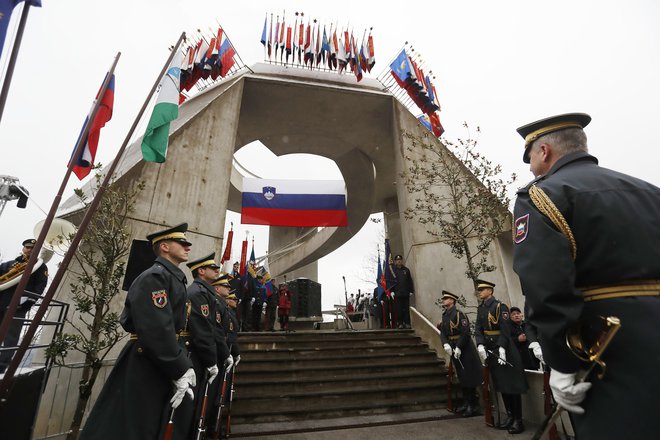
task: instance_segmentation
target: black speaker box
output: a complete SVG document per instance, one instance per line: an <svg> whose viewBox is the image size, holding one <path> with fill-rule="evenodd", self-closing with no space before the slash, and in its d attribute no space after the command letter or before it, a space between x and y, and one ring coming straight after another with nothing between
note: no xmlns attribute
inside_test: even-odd
<svg viewBox="0 0 660 440"><path fill-rule="evenodd" d="M45 368L40 368L13 377L9 385L10 389L7 399L0 399L0 439L13 440L29 440L31 437L41 396L43 382L45 374Z"/></svg>
<svg viewBox="0 0 660 440"><path fill-rule="evenodd" d="M132 243L126 268L124 279L121 289L127 291L135 279L143 272L152 266L156 257L153 251L151 243L146 240L133 240Z"/></svg>
<svg viewBox="0 0 660 440"><path fill-rule="evenodd" d="M298 278L287 283L291 294L292 307L291 310L291 316L302 317L321 316L321 284L306 278Z"/></svg>

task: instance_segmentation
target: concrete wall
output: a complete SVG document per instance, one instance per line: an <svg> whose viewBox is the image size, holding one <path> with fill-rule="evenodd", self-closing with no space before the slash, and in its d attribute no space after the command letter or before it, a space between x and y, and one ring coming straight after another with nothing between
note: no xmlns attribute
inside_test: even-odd
<svg viewBox="0 0 660 440"><path fill-rule="evenodd" d="M403 214L407 208L413 206L416 194L410 194L404 184L400 174L410 166L403 155L409 155L400 132L405 130L424 137L428 133L410 113L398 103L394 102L395 109L393 126L394 148L394 157L396 165L397 181L396 185L401 236L403 244L402 252L407 266L411 269L415 285L414 303L418 311L433 323L441 318L441 309L435 305L436 299L440 298L442 289L464 296L468 304L464 309L470 316L473 321L476 316L476 308L478 300L474 293L473 282L465 276L466 267L463 259L459 260L452 255L449 246L441 240L430 235L426 226L419 223L414 219L408 221ZM500 237L491 244L489 262L497 267L496 271L481 275L496 284L495 296L509 305L522 305L524 301L517 276L512 270L513 246L509 230L502 233ZM388 220L388 233L395 238L394 226L395 222ZM413 156L421 157L418 152L413 152Z"/></svg>

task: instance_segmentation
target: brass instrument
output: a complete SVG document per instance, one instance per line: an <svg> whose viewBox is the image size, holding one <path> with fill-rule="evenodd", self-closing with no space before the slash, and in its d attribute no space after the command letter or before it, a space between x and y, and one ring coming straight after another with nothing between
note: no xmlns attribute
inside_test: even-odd
<svg viewBox="0 0 660 440"><path fill-rule="evenodd" d="M55 218L52 222L50 227L46 235L40 256L33 268L32 272L36 271L41 265L50 261L55 252L61 253L65 253L69 246L69 237L76 232L76 227L71 223L62 219ZM23 273L28 263L28 259L24 257L24 261L18 262L11 267L9 271L0 277L0 292L4 291L18 284ZM33 232L35 237L39 236L44 223L44 221L40 221L35 227Z"/></svg>
<svg viewBox="0 0 660 440"><path fill-rule="evenodd" d="M3 290L1 285L3 285L21 276L24 271L27 264L27 260L18 262L13 265L8 272L0 276L0 290Z"/></svg>

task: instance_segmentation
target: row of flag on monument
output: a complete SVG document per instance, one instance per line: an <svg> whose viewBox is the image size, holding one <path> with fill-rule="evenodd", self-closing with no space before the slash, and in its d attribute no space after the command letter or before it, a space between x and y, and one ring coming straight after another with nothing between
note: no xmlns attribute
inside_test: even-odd
<svg viewBox="0 0 660 440"><path fill-rule="evenodd" d="M203 36L196 42L182 50L175 48L176 52L158 86L158 95L142 141L141 147L144 161L162 163L166 161L170 125L178 116L178 107L187 97L181 92L190 90L200 79L211 80L226 76L235 64L236 51L221 27L208 41ZM91 111L87 117L78 138L83 135L88 124L90 125L84 147L76 158L73 171L80 180L89 174L93 166L101 130L112 117L114 102L114 86L115 80L114 74L106 90L100 90L95 99L101 100L100 106L93 120L90 122Z"/></svg>
<svg viewBox="0 0 660 440"><path fill-rule="evenodd" d="M270 20L267 13L263 26L260 41L264 48L266 61L293 64L312 69L321 68L354 74L359 82L363 77L364 73L371 71L375 64L375 55L373 38L371 30L363 32L362 38L346 28L342 29L332 23L328 26L317 21L308 19L306 24L304 14L296 12L293 24L283 15L281 19L279 15L270 14Z"/></svg>
<svg viewBox="0 0 660 440"><path fill-rule="evenodd" d="M182 91L190 91L195 84L201 79L214 81L220 78L224 78L236 63L234 58L237 54L234 47L221 26L212 36L205 36L200 33L199 40L184 48L184 56L180 67L181 71L180 86ZM187 98L182 92L179 99L181 103Z"/></svg>
<svg viewBox="0 0 660 440"><path fill-rule="evenodd" d="M420 122L428 128L435 136L440 137L444 131L439 119L439 114L440 106L438 96L430 75L425 73L415 60L411 58L404 48L390 65L390 73L400 88L404 89L408 95L423 114L419 118Z"/></svg>

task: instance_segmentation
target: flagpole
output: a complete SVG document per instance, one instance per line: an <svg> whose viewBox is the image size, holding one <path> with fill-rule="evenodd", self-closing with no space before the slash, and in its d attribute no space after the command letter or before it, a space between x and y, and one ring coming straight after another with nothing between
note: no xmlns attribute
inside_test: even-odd
<svg viewBox="0 0 660 440"><path fill-rule="evenodd" d="M0 122L1 122L7 97L13 74L14 69L20 48L21 43L30 7L30 3L27 1L23 1L23 8L12 50L9 60L7 69L0 95ZM9 17L3 18L8 19Z"/></svg>
<svg viewBox="0 0 660 440"><path fill-rule="evenodd" d="M52 223L71 174L76 162L75 158L79 156L83 148L93 121L101 104L103 96L109 84L120 55L118 52L103 82L97 98L94 102L89 116L75 147L74 152L57 194L54 199L35 244L33 250L23 273L5 313L4 318L0 324L0 341L4 341L14 315L21 297L26 287L31 274L38 258L39 252L45 240L46 235Z"/></svg>
<svg viewBox="0 0 660 440"><path fill-rule="evenodd" d="M100 203L103 196L109 185L115 170L134 132L162 78L165 74L171 62L185 37L185 32L183 32L171 52L169 57L151 89L145 101L127 134L123 143L107 171L103 181L91 203L88 207L75 235L61 263L55 276L42 300L38 309L7 369L3 378L0 382L0 398L6 398L10 381L18 367L50 303L87 228ZM42 243L49 226L45 223L40 236ZM13 316L14 310L7 310L5 321ZM31 260L37 253L38 241L31 256ZM18 297L15 296L11 302L15 305L18 301ZM71 172L73 162L72 160L67 175ZM107 75L108 82L111 75ZM115 64L119 57L119 52Z"/></svg>

